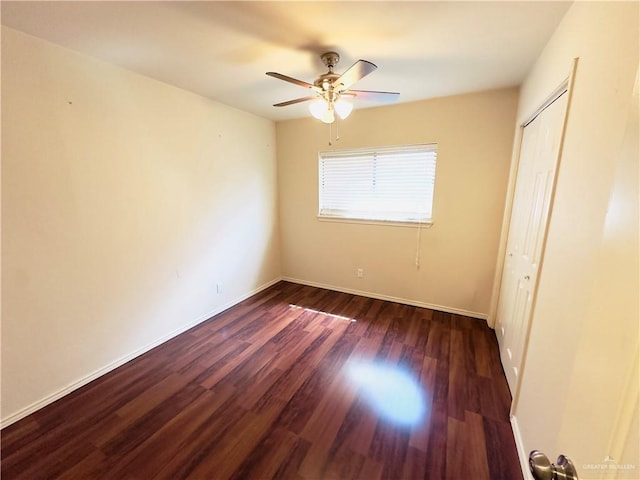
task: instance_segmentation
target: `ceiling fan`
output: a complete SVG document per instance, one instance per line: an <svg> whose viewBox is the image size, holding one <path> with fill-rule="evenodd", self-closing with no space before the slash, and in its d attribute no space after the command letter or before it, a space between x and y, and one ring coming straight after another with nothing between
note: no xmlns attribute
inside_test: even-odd
<svg viewBox="0 0 640 480"><path fill-rule="evenodd" d="M267 75L304 87L313 91L312 95L274 104L275 107L282 107L303 102L310 101L310 110L312 115L325 123L334 123L336 114L342 119L346 118L351 112L354 105L344 98L358 98L388 103L396 101L400 94L396 92L391 92L356 90L350 89L351 85L377 69L377 65L365 60L358 60L342 74L335 73L333 69L340 59L339 53L333 52L327 52L321 55L322 62L329 68L328 72L321 75L312 84L275 72L266 72Z"/></svg>

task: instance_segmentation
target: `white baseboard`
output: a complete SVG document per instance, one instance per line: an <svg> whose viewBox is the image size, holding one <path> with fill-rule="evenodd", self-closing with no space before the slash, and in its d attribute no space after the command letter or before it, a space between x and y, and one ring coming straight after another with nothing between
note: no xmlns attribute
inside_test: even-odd
<svg viewBox="0 0 640 480"><path fill-rule="evenodd" d="M153 342L126 355L55 392L38 401L35 402L0 420L0 428L6 427L48 405L105 374L117 368L169 340L237 304L253 295L262 291L279 282L282 279L278 277L231 301L224 305L220 306L183 326L161 337Z"/></svg>
<svg viewBox="0 0 640 480"><path fill-rule="evenodd" d="M526 452L517 421L517 419L515 416L511 416L511 424L514 437L521 466L522 473L525 480L534 480L529 468L529 454Z"/></svg>
<svg viewBox="0 0 640 480"><path fill-rule="evenodd" d="M486 321L488 317L487 314L459 309L440 305L426 303L408 299L379 294L370 292L351 289L330 285L289 277L282 277L282 280L291 282L330 290L388 301L419 307L455 314L481 319Z"/></svg>

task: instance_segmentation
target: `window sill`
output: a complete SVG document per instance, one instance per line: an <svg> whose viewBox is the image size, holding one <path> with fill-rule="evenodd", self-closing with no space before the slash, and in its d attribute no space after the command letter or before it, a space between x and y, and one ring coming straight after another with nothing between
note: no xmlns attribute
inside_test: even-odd
<svg viewBox="0 0 640 480"><path fill-rule="evenodd" d="M424 228L431 228L433 225L433 221L426 221L422 222L412 221L387 221L383 220L361 219L324 216L318 215L317 219L322 222L346 223L353 224L375 225L386 226L411 227L416 228L420 226Z"/></svg>

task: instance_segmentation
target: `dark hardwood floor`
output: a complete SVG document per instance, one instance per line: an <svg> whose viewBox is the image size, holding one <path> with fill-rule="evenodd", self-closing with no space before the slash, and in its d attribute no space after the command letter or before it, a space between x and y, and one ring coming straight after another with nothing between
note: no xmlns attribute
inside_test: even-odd
<svg viewBox="0 0 640 480"><path fill-rule="evenodd" d="M392 479L517 480L522 478L508 415L510 396L500 362L495 336L485 321L284 282L279 283L141 356L41 410L4 429L1 434L2 479L23 478L204 479L333 478Z"/></svg>

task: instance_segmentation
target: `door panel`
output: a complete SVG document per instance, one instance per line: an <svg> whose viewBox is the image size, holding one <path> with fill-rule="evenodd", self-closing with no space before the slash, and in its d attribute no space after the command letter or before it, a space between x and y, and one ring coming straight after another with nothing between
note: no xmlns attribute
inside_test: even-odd
<svg viewBox="0 0 640 480"><path fill-rule="evenodd" d="M511 391L515 393L522 366L529 324L550 209L566 107L566 91L546 108L531 122L524 127L515 191L497 312L497 332L503 365Z"/></svg>

